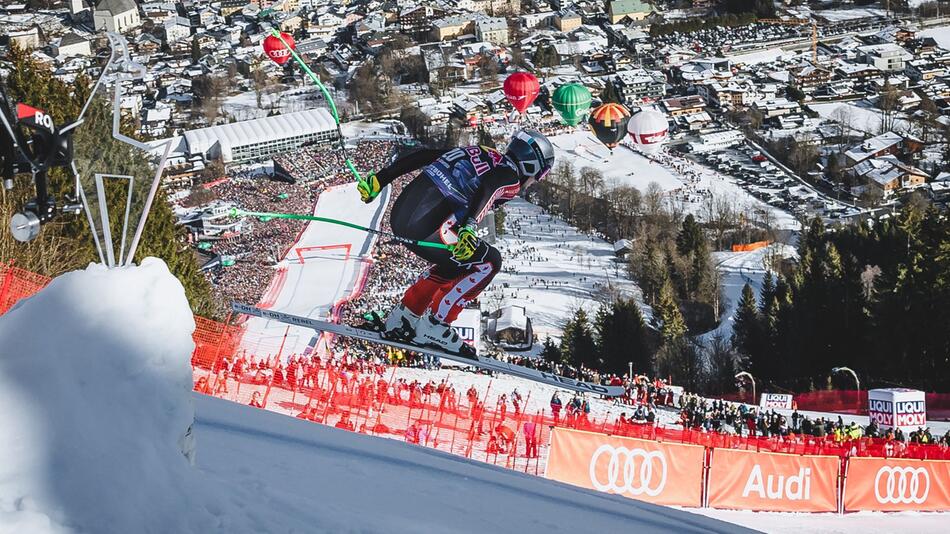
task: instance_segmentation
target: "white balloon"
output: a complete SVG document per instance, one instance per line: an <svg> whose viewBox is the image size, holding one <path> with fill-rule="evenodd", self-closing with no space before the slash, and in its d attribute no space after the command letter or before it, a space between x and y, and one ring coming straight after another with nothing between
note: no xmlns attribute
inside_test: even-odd
<svg viewBox="0 0 950 534"><path fill-rule="evenodd" d="M627 126L628 133L637 149L642 152L648 154L652 154L657 152L668 137L668 120L664 114L653 110L644 110L634 114Z"/></svg>

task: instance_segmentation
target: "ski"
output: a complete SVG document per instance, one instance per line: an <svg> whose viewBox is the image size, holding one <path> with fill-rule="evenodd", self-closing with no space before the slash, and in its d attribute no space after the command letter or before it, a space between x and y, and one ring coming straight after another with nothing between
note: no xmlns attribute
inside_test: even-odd
<svg viewBox="0 0 950 534"><path fill-rule="evenodd" d="M395 341L383 338L379 332L333 323L255 307L233 301L232 310L237 313L245 314L326 333L330 333L405 350L422 353L483 369L494 371L574 391L616 397L624 394L624 388L620 386L607 386L574 379L482 356L469 357L409 343Z"/></svg>

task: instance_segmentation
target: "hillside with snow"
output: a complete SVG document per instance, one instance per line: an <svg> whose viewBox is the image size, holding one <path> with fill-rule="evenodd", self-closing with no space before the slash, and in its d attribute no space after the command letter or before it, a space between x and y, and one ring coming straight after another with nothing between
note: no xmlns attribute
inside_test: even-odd
<svg viewBox="0 0 950 534"><path fill-rule="evenodd" d="M582 233L561 219L550 214L538 206L519 198L505 205L504 233L500 235L496 244L504 259L502 269L482 296L483 309L494 310L506 305L523 306L532 321L534 331L542 341L547 335L559 340L563 322L575 309L582 308L592 314L609 295L621 295L635 299L643 305L640 290L628 277L625 263L615 257L612 245L601 239ZM644 309L648 319L651 311Z"/></svg>

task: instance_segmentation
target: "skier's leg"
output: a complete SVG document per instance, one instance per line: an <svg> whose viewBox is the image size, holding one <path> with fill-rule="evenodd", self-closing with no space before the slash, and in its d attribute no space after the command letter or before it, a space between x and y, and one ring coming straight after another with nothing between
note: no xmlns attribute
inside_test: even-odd
<svg viewBox="0 0 950 534"><path fill-rule="evenodd" d="M418 278L414 284L408 288L401 300L402 304L415 315L420 316L429 308L435 294L453 280L439 275L438 265L433 264L420 274Z"/></svg>
<svg viewBox="0 0 950 534"><path fill-rule="evenodd" d="M454 271L458 274L452 279L450 284L443 285L438 292L434 294L430 306L433 316L440 321L450 324L456 320L460 312L470 302L476 299L489 284L500 269L502 264L502 259L499 251L494 247L482 241L472 260L463 266L447 268L442 272L449 273ZM462 272L458 273L459 268L464 268Z"/></svg>
<svg viewBox="0 0 950 534"><path fill-rule="evenodd" d="M391 227L394 233L412 239L431 240L440 238L439 229L450 216L450 208L445 202L441 193L427 177L421 175L417 179L410 183L395 201L390 217ZM444 261L449 252L443 250L414 246L407 246L411 252L432 264L406 292L401 300L388 315L384 327L387 337L408 340L413 339L417 323L428 307L434 295L442 285L447 283L451 280L433 273L433 267Z"/></svg>
<svg viewBox="0 0 950 534"><path fill-rule="evenodd" d="M470 262L460 263L448 255L447 260L441 262L433 271L444 278L452 277L452 282L443 286L434 294L429 306L429 313L418 322L414 342L436 346L451 352L473 354L473 350L460 339L450 326L468 302L475 299L490 282L501 267L501 256L497 249L482 241Z"/></svg>

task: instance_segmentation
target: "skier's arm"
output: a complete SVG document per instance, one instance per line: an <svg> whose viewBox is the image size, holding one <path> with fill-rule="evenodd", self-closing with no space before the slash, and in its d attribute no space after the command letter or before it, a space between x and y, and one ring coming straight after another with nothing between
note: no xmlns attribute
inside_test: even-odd
<svg viewBox="0 0 950 534"><path fill-rule="evenodd" d="M516 194L521 185L518 176L512 169L505 167L496 167L487 173L481 183L479 190L474 197L467 213L460 221L460 226L467 226L474 225L483 218L486 213L505 192Z"/></svg>
<svg viewBox="0 0 950 534"><path fill-rule="evenodd" d="M387 186L400 176L407 173L417 170L430 164L447 152L445 149L420 149L400 157L388 166L382 169L375 174L379 182L380 188Z"/></svg>

